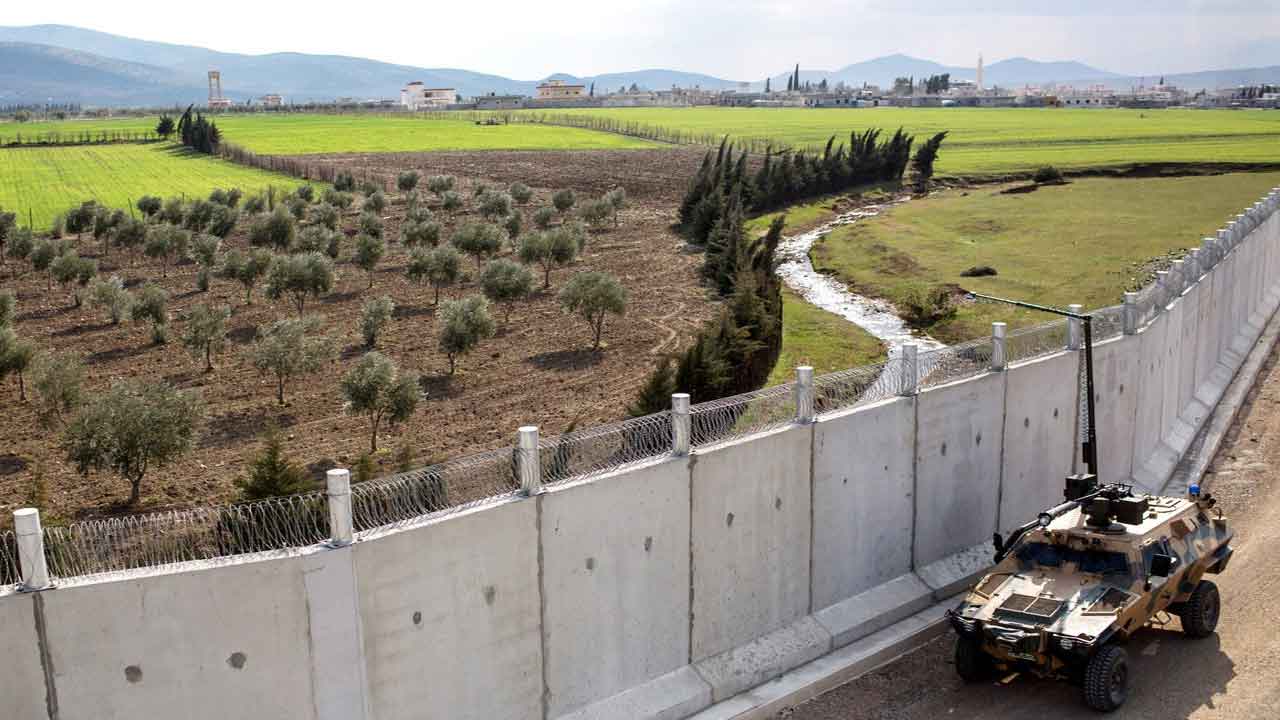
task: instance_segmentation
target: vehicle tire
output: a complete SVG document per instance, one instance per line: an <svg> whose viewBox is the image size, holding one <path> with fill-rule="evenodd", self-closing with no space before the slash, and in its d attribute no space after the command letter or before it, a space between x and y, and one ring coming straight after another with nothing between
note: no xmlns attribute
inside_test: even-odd
<svg viewBox="0 0 1280 720"><path fill-rule="evenodd" d="M1215 583L1203 579L1197 586L1187 601L1181 604L1178 614L1181 620L1184 633L1191 637L1198 638L1206 637L1214 633L1220 615L1220 595Z"/></svg>
<svg viewBox="0 0 1280 720"><path fill-rule="evenodd" d="M1107 645L1102 648L1090 659L1086 668L1083 692L1085 703L1092 709L1104 712L1111 712L1123 705L1127 698L1129 681L1127 663L1127 656L1123 648L1116 645Z"/></svg>
<svg viewBox="0 0 1280 720"><path fill-rule="evenodd" d="M963 636L957 636L955 646L955 669L960 678L967 683L975 683L990 679L992 675L992 658L981 649L980 644L973 639Z"/></svg>

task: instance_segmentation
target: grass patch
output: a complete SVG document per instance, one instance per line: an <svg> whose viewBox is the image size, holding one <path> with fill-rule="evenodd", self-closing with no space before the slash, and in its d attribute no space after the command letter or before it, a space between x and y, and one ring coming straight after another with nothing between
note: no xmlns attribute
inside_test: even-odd
<svg viewBox="0 0 1280 720"><path fill-rule="evenodd" d="M271 185L290 189L302 183L291 177L257 170L180 149L172 145L154 144L138 145L111 145L35 148L15 148L0 150L0 207L18 214L19 224L27 225L29 216L38 230L45 230L55 216L72 206L91 199L113 207L125 208L143 195L205 197L215 188L239 187L248 194Z"/></svg>
<svg viewBox="0 0 1280 720"><path fill-rule="evenodd" d="M899 205L884 215L836 230L813 246L811 255L816 268L834 272L858 292L897 301L916 291L940 285L955 285L971 291L1061 306L1074 302L1095 308L1119 303L1123 292L1146 282L1152 270L1150 260L1193 247L1280 181L1280 173L1252 173L1215 176L1149 179L1084 179L1062 186L1046 186L1028 194L1001 194L996 186L967 191L954 190ZM952 343L989 334L991 321L1002 320L1016 327L1047 321L1047 315L997 305L963 303L955 318L925 329L941 341ZM962 278L961 273L972 266L994 266L998 276Z"/></svg>
<svg viewBox="0 0 1280 720"><path fill-rule="evenodd" d="M813 306L788 288L783 288L783 336L781 353L766 385L773 386L794 380L794 368L801 365L812 365L818 375L882 361L886 356L884 347L880 341L854 324L834 314Z"/></svg>
<svg viewBox="0 0 1280 720"><path fill-rule="evenodd" d="M354 152L400 152L458 150L541 150L650 148L656 145L639 139L607 133L557 126L522 124L482 126L470 121L435 120L409 115L248 114L218 116L214 119L226 140L258 153L285 155ZM157 121L156 117L101 120L72 120L46 123L0 124L0 143L12 141L20 134L25 137L54 133L69 135L107 131L142 131L153 129Z"/></svg>
<svg viewBox="0 0 1280 720"><path fill-rule="evenodd" d="M569 109L549 112L594 115L697 133L770 140L790 146L819 147L833 135L846 141L851 130L878 127L892 130L901 126L918 137L949 130L936 167L940 174L971 175L1032 171L1045 164L1067 169L1127 166L1138 163L1280 163L1280 112L1266 111L1198 110L901 108L843 109L695 107L683 108Z"/></svg>

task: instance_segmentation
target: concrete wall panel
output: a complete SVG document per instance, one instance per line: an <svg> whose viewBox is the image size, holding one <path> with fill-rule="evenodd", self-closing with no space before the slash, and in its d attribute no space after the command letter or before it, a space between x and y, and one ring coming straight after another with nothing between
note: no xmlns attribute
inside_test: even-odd
<svg viewBox="0 0 1280 720"><path fill-rule="evenodd" d="M681 458L551 490L540 497L545 602L544 625L549 717L557 717L680 668L688 663L689 623L690 460Z"/></svg>
<svg viewBox="0 0 1280 720"><path fill-rule="evenodd" d="M793 426L701 451L694 455L692 497L693 616L692 659L696 662L731 649L780 628L809 613L811 465L813 425Z"/></svg>
<svg viewBox="0 0 1280 720"><path fill-rule="evenodd" d="M1202 294L1199 286L1195 286L1182 296L1182 312L1179 342L1175 352L1179 357L1177 411L1180 415L1190 404L1195 391L1197 370L1196 366L1197 354L1196 349L1199 324L1199 299Z"/></svg>
<svg viewBox="0 0 1280 720"><path fill-rule="evenodd" d="M61 588L42 594L61 720L98 720L181 717L195 719L258 718L315 719L307 607L302 559L294 557Z"/></svg>
<svg viewBox="0 0 1280 720"><path fill-rule="evenodd" d="M0 597L0 645L5 657L0 676L0 704L6 717L42 719L48 717L46 687L37 632L36 599L41 593L21 593Z"/></svg>
<svg viewBox="0 0 1280 720"><path fill-rule="evenodd" d="M918 395L917 432L916 532L914 566L919 567L988 540L996 527L1003 424L1005 373L993 373L926 390Z"/></svg>
<svg viewBox="0 0 1280 720"><path fill-rule="evenodd" d="M1195 341L1195 387L1199 388L1209 377L1218 361L1217 348L1217 336L1221 329L1215 318L1216 296L1214 275L1212 271L1203 277L1198 285L1197 322L1197 329Z"/></svg>
<svg viewBox="0 0 1280 720"><path fill-rule="evenodd" d="M1134 451L1140 370L1146 367L1139 351L1141 341L1139 336L1124 336L1100 344L1094 348L1096 429L1098 448L1099 479L1103 482L1129 482L1134 469ZM1083 472L1082 462L1077 468Z"/></svg>
<svg viewBox="0 0 1280 720"><path fill-rule="evenodd" d="M1183 356L1181 342L1182 322L1184 303L1180 298L1165 313L1165 331L1163 347L1160 351L1163 355L1163 364L1161 376L1161 411L1159 425L1159 435L1162 439L1173 429L1182 407L1178 404L1179 390L1180 368Z"/></svg>
<svg viewBox="0 0 1280 720"><path fill-rule="evenodd" d="M488 720L494 718L533 720L542 718L542 687L536 501L520 498L494 506L485 506L362 542L355 546L355 560L372 717L378 720Z"/></svg>
<svg viewBox="0 0 1280 720"><path fill-rule="evenodd" d="M1007 379L1000 499L999 531L1005 533L1035 517L1044 508L1061 502L1065 476L1072 474L1077 447L1076 419L1079 391L1079 353L1069 352L1012 366L1006 371Z"/></svg>
<svg viewBox="0 0 1280 720"><path fill-rule="evenodd" d="M915 427L915 398L899 398L821 417L815 428L814 445L813 532L813 609L825 608L910 571L913 518L913 474Z"/></svg>
<svg viewBox="0 0 1280 720"><path fill-rule="evenodd" d="M1167 313L1160 315L1138 334L1140 363L1138 375L1136 419L1132 457L1134 471L1151 456L1162 438L1163 402L1165 398L1164 381L1167 348L1166 343L1166 330L1169 326L1168 317Z"/></svg>

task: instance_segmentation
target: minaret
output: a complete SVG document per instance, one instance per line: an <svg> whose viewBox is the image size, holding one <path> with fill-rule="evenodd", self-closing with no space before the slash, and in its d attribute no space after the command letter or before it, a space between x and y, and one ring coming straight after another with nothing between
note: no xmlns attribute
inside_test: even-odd
<svg viewBox="0 0 1280 720"><path fill-rule="evenodd" d="M980 95L984 87L983 83L984 67L983 57L980 51L978 59L976 78L976 89Z"/></svg>

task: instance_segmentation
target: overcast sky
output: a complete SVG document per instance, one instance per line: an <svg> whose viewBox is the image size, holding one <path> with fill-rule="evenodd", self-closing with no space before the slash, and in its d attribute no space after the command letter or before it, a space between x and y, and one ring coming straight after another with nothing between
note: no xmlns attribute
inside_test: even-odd
<svg viewBox="0 0 1280 720"><path fill-rule="evenodd" d="M1121 74L1148 75L1245 66L1280 65L1280 0L818 0L807 2L744 0L647 0L642 2L586 0L521 1L487 0L321 4L228 0L207 5L211 12L198 18L171 5L161 12L155 2L64 0L50 4L9 2L0 20L4 25L69 24L139 38L245 53L290 51L358 56L422 67L455 67L533 80L557 71L580 75L658 67L700 72L735 80L757 80L796 64L812 69L832 69L890 53L902 53L955 65L973 65L980 50L989 62L1018 55L1043 60L1076 60Z"/></svg>

